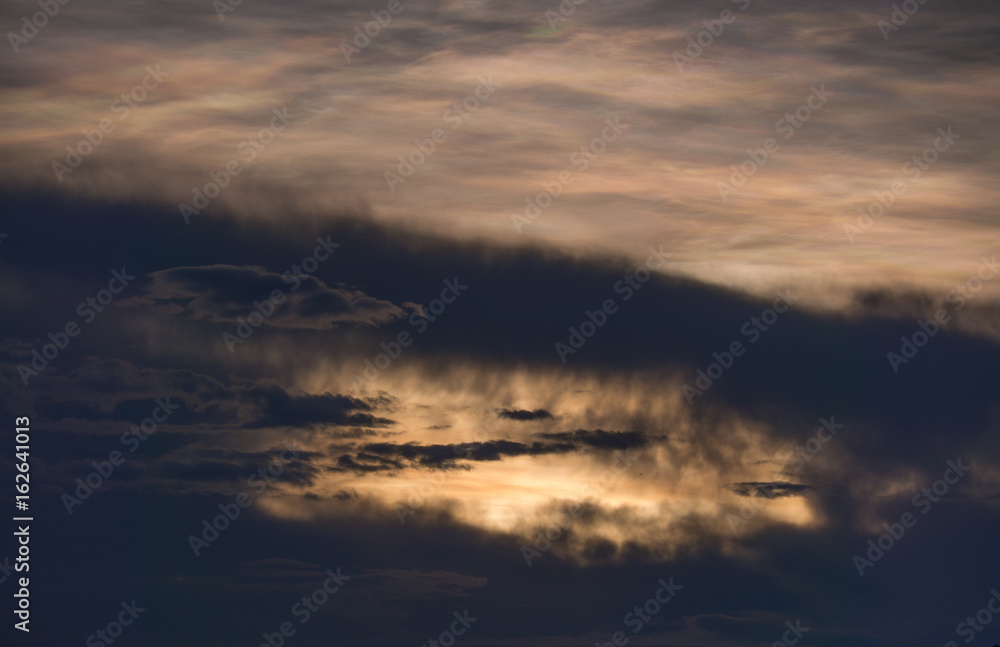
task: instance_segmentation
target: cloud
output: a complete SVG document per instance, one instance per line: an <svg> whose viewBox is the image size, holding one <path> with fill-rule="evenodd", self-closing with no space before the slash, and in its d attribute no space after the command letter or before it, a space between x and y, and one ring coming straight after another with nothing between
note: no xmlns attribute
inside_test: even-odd
<svg viewBox="0 0 1000 647"><path fill-rule="evenodd" d="M314 276L291 272L280 274L255 266L212 265L199 267L181 267L153 272L142 296L125 301L127 307L147 306L151 312L184 316L194 320L234 326L238 319L246 319L252 312L263 310L263 326L290 329L329 329L341 324L350 324L374 326L387 323L403 317L406 313L398 306L369 296L360 291L341 287L330 287ZM276 292L279 298L272 304L271 299Z"/></svg>
<svg viewBox="0 0 1000 647"><path fill-rule="evenodd" d="M605 431L600 429L592 430L578 429L570 432L556 432L536 434L542 438L575 444L598 449L625 449L642 447L648 445L653 439L644 432L638 431Z"/></svg>
<svg viewBox="0 0 1000 647"><path fill-rule="evenodd" d="M538 409L534 411L524 410L519 410L501 409L497 412L499 417L519 421L529 421L547 419L553 419L552 413L544 409Z"/></svg>
<svg viewBox="0 0 1000 647"><path fill-rule="evenodd" d="M748 497L780 498L801 495L815 488L811 485L797 484L781 481L773 482L744 482L728 484L726 487L739 496Z"/></svg>
<svg viewBox="0 0 1000 647"><path fill-rule="evenodd" d="M370 413L374 406L361 400L349 396L326 393L320 394L304 394L294 395L275 383L257 384L243 391L241 395L253 402L259 410L259 414L253 419L244 423L243 427L254 428L281 426L312 426L322 424L345 426L383 427L394 424L392 420L376 416Z"/></svg>
<svg viewBox="0 0 1000 647"><path fill-rule="evenodd" d="M574 452L579 448L569 443L524 443L502 440L491 440L486 442L445 445L421 445L416 443L398 444L381 442L362 445L358 454L353 458L345 454L337 460L341 467L361 472L394 471L406 466L442 469L453 468L461 461L478 462L499 461L506 457L527 456L536 456Z"/></svg>

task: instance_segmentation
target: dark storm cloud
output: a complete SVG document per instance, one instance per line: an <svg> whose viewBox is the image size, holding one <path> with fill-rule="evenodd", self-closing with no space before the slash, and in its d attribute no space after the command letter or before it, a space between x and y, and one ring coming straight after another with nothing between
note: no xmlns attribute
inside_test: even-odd
<svg viewBox="0 0 1000 647"><path fill-rule="evenodd" d="M37 547L50 557L31 570L42 581L59 581L59 599L77 600L46 633L63 642L72 642L120 602L122 589L157 610L132 628L135 638L152 647L171 645L179 616L198 628L202 643L231 647L249 643L288 620L288 607L322 583L324 569L340 567L351 578L296 639L308 647L319 646L332 635L363 647L402 643L420 644L440 633L453 610L472 609L480 642L513 647L522 644L552 647L607 642L615 631L628 631L622 617L656 593L658 579L671 577L684 588L630 644L684 644L685 628L703 632L688 642L735 647L780 641L785 621L802 617L810 641L831 647L906 647L936 635L942 645L953 636L956 622L983 606L1000 563L991 543L991 516L979 505L954 506L935 521L930 514L862 581L852 569L849 556L866 545L867 536L838 527L826 532L793 531L750 536L746 548L770 555L769 569L783 574L777 578L738 558L705 551L662 562L636 550L620 561L591 568L576 568L550 552L529 568L523 563L516 538L488 533L443 518L401 526L390 510L374 510L349 520L332 514L309 524L260 516L250 507L203 557L195 559L185 543L185 529L198 527L207 514L218 514L218 499L193 494L145 495L120 490L87 503L85 523L73 520L75 551L66 551L60 535L66 528L49 515L40 521ZM961 571L966 585L958 589L926 587L926 577L941 577ZM977 568L966 573L961 554L982 556ZM107 587L95 593L91 578L101 576ZM913 613L927 617L925 623L911 623ZM92 532L99 527L117 527L115 532ZM149 560L150 555L167 555L165 561ZM386 624L387 612L397 621Z"/></svg>
<svg viewBox="0 0 1000 647"><path fill-rule="evenodd" d="M671 628L684 617L718 613L733 617L751 611L820 617L812 633L839 647L837 625L853 614L859 583L849 559L870 538L856 523L864 500L813 490L819 513L832 521L825 534L761 522L745 535L747 549L766 556L768 572L719 555L724 544L708 521L693 514L675 524L703 542L695 553L666 560L637 540L622 545L580 536L580 554L599 567L580 568L560 543L529 569L520 557L520 539L473 530L435 511L401 526L390 509L373 521L356 512L312 525L279 521L250 509L221 540L226 548L191 562L185 534L218 510L218 494L263 465L241 456L197 458L195 442L136 462L132 489L107 487L81 510L80 547L116 587L144 593L169 617L232 618L234 610L222 601L242 594L233 563L292 555L306 563L388 569L447 570L490 580L468 601L492 609L493 617L476 628L497 644L578 644L582 632L600 642L621 628L622 615L652 595L637 584L652 571L691 583L670 616ZM4 303L4 410L20 416L23 389L12 364L72 317L76 303L99 288L109 269L126 263L145 274L181 266L259 266L278 273L322 232L330 231L344 246L316 272L326 285L348 284L389 303L425 303L436 296L442 279L458 276L470 289L420 336L401 361L426 362L431 374L457 362L647 376L693 375L741 336L740 326L770 303L676 276L651 279L563 367L552 347L606 298L618 298L613 285L636 264L615 258L585 261L534 249L503 250L483 244L460 244L350 221L244 225L209 217L197 223L206 248L187 246L175 214L148 207L141 228L125 205L77 205L13 196L11 230L20 246L0 246L0 267L26 305L15 313ZM822 415L849 424L799 477L807 485L829 476L815 467L830 451L846 458L838 481L848 483L897 469L939 479L944 460L978 445L984 458L990 455L1000 355L994 342L944 329L899 376L891 373L884 353L916 327L909 310L885 305L847 317L790 309L691 408L703 434L692 439L707 456L731 441L725 412L736 412L783 440L804 443ZM238 367L208 353L223 328L197 334L208 322L156 315L149 330L141 307L112 308L82 334L30 387L45 418L93 422L142 414L141 401L171 394L212 422L184 424L203 439L225 429L254 434L270 425L311 429L332 424L347 439L391 426L392 397L366 399L340 394L302 394L279 383L365 342L372 351L410 325L397 321L349 340L320 330L297 330L276 367L247 354ZM941 562L940 545L957 545L997 573L984 522L994 514L995 499L943 504L865 579L869 638L851 644L901 647L920 638L890 594L902 584L916 589L926 576L912 565L927 564L941 577L968 564ZM384 474L520 456L584 452L641 439L596 429L568 431L535 442L493 441L479 445L366 443L313 459L291 477L304 486L320 472ZM369 597L350 599L346 585L337 611L313 624L365 646L435 637L441 630L435 618L453 609L409 601L403 608ZM241 634L243 622L203 621L203 636L219 645L242 645L279 625L291 601L284 589L261 599L237 598L260 624ZM590 504L579 522L580 530L611 525L626 534L645 523L642 514ZM90 566L72 563L51 543L50 578L79 574L63 584L73 600L92 588ZM978 601L965 590L962 598L908 599L907 606L935 618L963 618ZM90 603L68 607L66 642L107 611ZM58 484L64 490L99 453L82 447ZM365 498L316 494L302 503L376 508ZM185 494L161 487L149 475L161 470L193 486ZM733 633L726 627L700 623L707 644L723 644ZM886 520L909 507L908 492L877 507ZM398 627L371 629L368 619L388 613L407 619ZM54 435L39 442L38 454L65 457ZM145 644L175 631L155 620ZM958 620L934 620L945 640ZM264 336L250 340L264 350L278 343ZM996 586L977 574L969 588ZM108 540L99 527L122 528ZM167 555L166 561L149 563L148 554ZM50 227L65 232L60 237L44 237ZM161 351L161 338L181 340ZM52 521L50 537L66 531ZM651 625L650 636L672 638ZM770 482L746 482L747 492ZM52 213L44 224L31 213ZM576 545L572 528L564 546Z"/></svg>
<svg viewBox="0 0 1000 647"><path fill-rule="evenodd" d="M533 411L525 410L518 410L500 409L498 413L498 417L502 418L520 421L528 421L546 419L552 419L553 417L549 411L542 409L538 409Z"/></svg>
<svg viewBox="0 0 1000 647"><path fill-rule="evenodd" d="M390 303L427 303L438 295L442 280L455 278L471 287L406 350L406 362L427 362L432 375L450 362L469 361L511 367L522 364L553 368L563 366L553 348L606 299L615 298L620 310L566 362L572 370L683 376L689 383L735 340L748 349L693 405L694 414L707 422L708 407L724 407L767 422L774 432L794 441L822 415L873 426L864 438L848 438L840 443L845 451L858 451L865 470L876 464L936 463L944 447L935 439L938 428L955 427L954 443L974 442L989 427L988 411L999 380L992 368L1000 359L995 343L961 333L955 324L945 328L897 376L885 357L917 329L913 316L927 303L924 319L945 302L943 293L914 299L912 290L883 286L878 299L860 298L851 317L830 316L793 306L752 346L740 327L771 304L738 293L676 277L657 275L626 301L613 287L638 264L615 258L583 260L530 248L503 250L481 243L455 244L413 232L396 232L347 218L323 223L289 216L279 224L261 221L237 226L227 218L205 218L196 225L204 247L182 244L190 234L170 212L147 207L141 225L125 205L65 204L56 199L11 195L5 200L16 217L8 228L21 245L5 245L0 263L15 279L11 288L24 297L25 307L2 323L9 362L26 361L25 349L44 342L42 331L60 329L82 297L98 289L109 268L124 264L146 274L177 266L261 266L273 274L312 249L316 235L327 232L343 246L317 270L317 278L328 284L347 283ZM161 367L203 394L193 406L239 407L241 421L250 426L274 425L287 412L286 424L331 424L366 427L387 425L387 418L330 396L293 397L277 388L249 390L249 386L223 385L229 371L214 352L225 325L203 332L204 322L157 318L157 332L186 339L167 353L138 323L148 321L139 308L111 308L38 378L40 387L89 355ZM324 361L359 351L372 356L400 332L415 329L401 320L346 338L321 331L299 330L297 336L277 339L286 349L263 367L249 353L241 373L263 380L276 373L283 380ZM984 300L953 314L958 322L996 306ZM28 213L52 213L63 236L45 237L48 225ZM184 376L171 367L180 352L202 377ZM259 331L246 343L264 349L272 343ZM95 370L91 388L116 383ZM36 264L44 248L46 273L24 272ZM10 363L2 371L12 386L20 383ZM87 248L87 257L77 260L74 249ZM888 451L903 437L909 439L898 450ZM939 401L951 402L949 409L930 405ZM497 303L504 304L503 317L496 317ZM46 276L66 277L56 285ZM943 383L933 376L952 375Z"/></svg>
<svg viewBox="0 0 1000 647"><path fill-rule="evenodd" d="M187 369L139 368L127 360L97 360L88 356L81 364L64 373L53 371L43 374L34 389L38 395L33 404L34 411L50 423L66 421L110 422L139 424L160 407L160 403L173 407L164 424L202 429L265 429L273 427L313 428L323 425L344 427L335 434L344 437L362 437L376 434L373 428L392 426L395 422L374 412L391 404L391 398L380 396L366 400L345 395L327 393L313 394L290 391L273 380L263 377L255 381L231 376L217 378ZM88 379L98 369L106 381L131 380L132 388L111 392ZM130 425L120 424L123 431ZM8 388L17 389L8 382Z"/></svg>
<svg viewBox="0 0 1000 647"><path fill-rule="evenodd" d="M23 51L0 56L7 133L0 143L4 238L0 253L0 420L32 415L33 608L39 644L78 645L133 596L148 609L121 640L150 647L244 647L261 644L289 619L289 609L339 566L352 578L286 643L289 647L425 645L465 607L480 619L457 647L564 647L612 643L627 614L653 596L662 577L685 585L679 595L629 640L630 644L741 647L775 643L798 617L811 629L802 644L830 647L946 645L959 622L982 607L1000 572L996 538L1000 421L1000 303L972 301L896 374L885 359L944 303L944 292L898 281L901 274L921 281L977 243L994 241L995 209L974 207L996 176L994 72L1000 56L996 5L980 1L926 2L886 43L875 24L893 10L889 3L754 0L684 74L670 58L733 1L414 1L348 66L338 47L388 2L244 1L221 21L211 0L68 1ZM426 505L402 525L386 502L347 485L402 481L405 471L477 468L520 455L604 460L616 450L644 447L676 467L688 465L732 479L719 500L765 506L738 538L720 531L710 513L641 508L626 487L582 503L581 514L530 568L521 557L525 537L465 523L460 507ZM635 137L609 154L576 203L569 194L539 222L560 241L579 238L603 249L630 249L635 258L574 256L540 248L447 240L334 208L313 219L297 216L296 205L370 194L381 217L382 167L430 130L413 124L471 90L467 80L494 64L510 73L493 99L453 141L407 183L408 197L391 207L408 218L459 222L426 206L421 181L469 222L503 217L511 177L528 196L581 131L564 126L616 111L628 116ZM406 424L404 406L414 401L450 422L430 427L459 435L468 422L449 408L448 391L485 392L510 372L625 382L621 400L673 395L736 341L748 347L679 417L692 428L653 413L552 427L569 409L542 399L489 399L546 408L500 412L522 435L544 426L548 433L473 443L377 443ZM820 252L827 278L857 261L869 272L843 313L794 306L752 345L740 328L771 301L680 276L658 274L626 301L614 286L644 259L649 240L715 271L729 263L793 276ZM914 200L878 223L900 233L852 253L822 248L824 220L841 216L879 161L890 179L904 152L946 121L956 123L964 138ZM835 101L750 186L766 198L753 210L702 208L700 178L717 167L720 177L795 101L806 77L835 89ZM330 119L292 128L262 167L248 169L212 207L185 226L175 207L218 161L201 150L231 151L271 107L287 101L305 122L330 109ZM470 286L388 370L417 373L420 390L363 397L329 384L413 327L409 304L428 304L453 277ZM107 104L157 58L175 76L65 181L55 186L49 164L107 113ZM271 502L251 505L198 559L186 543L293 435L336 444L286 466ZM120 444L119 437L168 395L182 406L71 518L46 508ZM861 579L850 560L912 506L910 497L959 456L973 456L973 478L954 487ZM342 245L234 355L219 340L305 256L328 234ZM77 307L123 268L139 277L26 387L15 369L77 315ZM730 475L773 447L809 446L819 417L847 425L801 466L792 481ZM553 349L609 297L619 308L563 365ZM769 506L808 504L821 523L801 526L766 518ZM34 1L0 3L0 23L13 32L40 7ZM682 533L691 541L672 554L640 533L669 512L661 537ZM832 187L813 212L799 216L794 196L818 185ZM238 195L274 220L227 216ZM588 207L599 210L607 240L586 235ZM13 483L10 445L0 461L0 482ZM552 31L545 11L575 10ZM523 522L546 537L549 518ZM569 204L573 220L560 224L554 210ZM100 193L130 196L131 202L97 201ZM759 255L726 256L736 248L756 246ZM762 263L770 248L788 265ZM997 617L979 640L994 642ZM470 367L490 378L467 383ZM593 533L613 528L617 544ZM745 442L750 428L767 448ZM935 222L923 238L905 234Z"/></svg>

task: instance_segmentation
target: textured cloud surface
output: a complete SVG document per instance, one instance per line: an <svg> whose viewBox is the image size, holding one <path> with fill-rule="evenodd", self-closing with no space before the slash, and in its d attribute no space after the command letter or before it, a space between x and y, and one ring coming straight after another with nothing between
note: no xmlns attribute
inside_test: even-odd
<svg viewBox="0 0 1000 647"><path fill-rule="evenodd" d="M31 31L38 3L12 2L0 7L8 48L0 59L0 276L0 413L9 430L20 415L31 420L32 634L45 644L96 644L125 601L145 608L119 639L153 647L274 644L286 621L285 644L557 646L614 644L742 647L778 643L804 626L802 645L889 647L996 643L998 625L975 619L1000 581L995 529L1000 496L1000 282L995 107L999 13L988 3L836 3L768 1L535 3L475 0L420 2L109 2L73 0ZM0 584L13 600L15 543L0 543ZM0 455L0 481L15 482L12 442Z"/></svg>

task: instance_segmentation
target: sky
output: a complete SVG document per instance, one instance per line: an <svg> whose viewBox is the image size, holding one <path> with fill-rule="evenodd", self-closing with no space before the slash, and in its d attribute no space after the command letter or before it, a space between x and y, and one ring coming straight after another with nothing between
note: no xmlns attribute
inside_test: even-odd
<svg viewBox="0 0 1000 647"><path fill-rule="evenodd" d="M13 0L0 6L0 418L5 429L0 465L5 513L0 559L5 645L548 647L641 646L991 647L1000 639L1000 261L997 125L1000 14L987 2L908 2L381 0L366 2Z"/></svg>

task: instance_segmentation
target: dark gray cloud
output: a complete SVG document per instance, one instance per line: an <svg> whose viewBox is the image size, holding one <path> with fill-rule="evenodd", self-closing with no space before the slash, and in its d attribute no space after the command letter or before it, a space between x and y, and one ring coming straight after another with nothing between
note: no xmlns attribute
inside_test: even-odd
<svg viewBox="0 0 1000 647"><path fill-rule="evenodd" d="M533 411L527 410L520 410L500 409L497 414L501 418L520 421L528 421L548 419L554 418L551 413L544 409L538 409Z"/></svg>
<svg viewBox="0 0 1000 647"><path fill-rule="evenodd" d="M259 417L245 423L244 427L253 428L284 426L310 426L321 424L344 426L356 426L379 427L393 424L392 420L368 413L374 408L369 404L353 397L326 393L293 395L277 384L273 383L250 387L244 393L245 397L252 401L259 409Z"/></svg>
<svg viewBox="0 0 1000 647"><path fill-rule="evenodd" d="M747 497L780 498L801 495L813 489L812 486L781 481L772 482L744 482L728 484L727 487L734 493L740 496Z"/></svg>
<svg viewBox="0 0 1000 647"><path fill-rule="evenodd" d="M641 431L607 431L599 429L593 430L578 429L570 432L555 432L538 434L539 437L551 440L576 444L597 449L621 449L638 448L648 445L653 438Z"/></svg>
<svg viewBox="0 0 1000 647"><path fill-rule="evenodd" d="M499 461L506 457L531 456L566 453L579 450L580 446L569 443L549 443L541 442L525 443L502 440L492 440L480 443L422 445L414 443L400 444L381 442L362 445L354 458L344 454L337 461L341 467L361 472L394 471L404 467L454 468L458 462Z"/></svg>
<svg viewBox="0 0 1000 647"><path fill-rule="evenodd" d="M406 312L389 302L373 298L360 291L341 287L331 287L299 267L297 271L279 274L260 267L215 265L203 267L179 267L152 273L144 295L125 301L125 305L133 307L144 306L151 312L182 315L192 319L235 326L238 320L245 320L255 311L261 312L264 327L327 329L342 324L380 325L403 317Z"/></svg>

